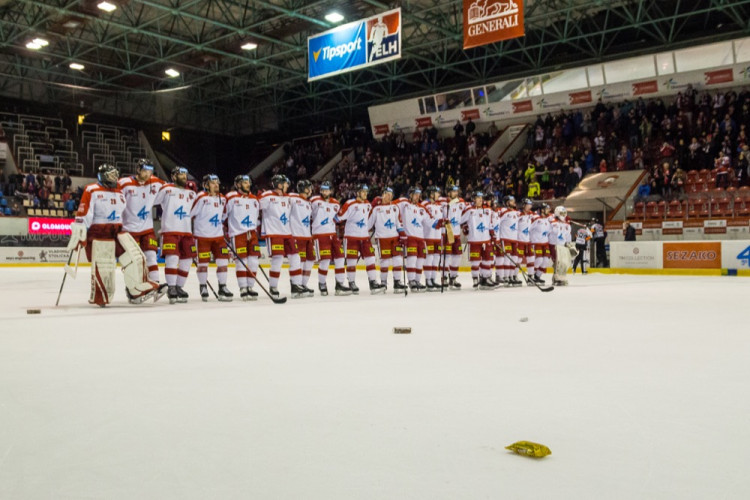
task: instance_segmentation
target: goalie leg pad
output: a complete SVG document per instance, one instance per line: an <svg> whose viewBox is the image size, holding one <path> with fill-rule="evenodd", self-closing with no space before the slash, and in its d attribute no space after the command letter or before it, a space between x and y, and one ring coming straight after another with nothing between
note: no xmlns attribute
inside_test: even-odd
<svg viewBox="0 0 750 500"><path fill-rule="evenodd" d="M133 303L140 303L152 297L158 289L158 284L149 280L148 275L149 272L145 256L140 247L130 234L126 233L117 234L118 241L124 251L119 257L120 264L124 275L129 300Z"/></svg>
<svg viewBox="0 0 750 500"><path fill-rule="evenodd" d="M568 270L571 265L571 254L568 248L562 245L558 245L556 250L556 254L557 258L555 262L555 274L558 278L559 281L565 281L567 274Z"/></svg>
<svg viewBox="0 0 750 500"><path fill-rule="evenodd" d="M98 240L94 239L91 245L91 292L89 303L98 305L102 307L110 303L115 291L115 270L116 266L115 251L115 242L112 240Z"/></svg>

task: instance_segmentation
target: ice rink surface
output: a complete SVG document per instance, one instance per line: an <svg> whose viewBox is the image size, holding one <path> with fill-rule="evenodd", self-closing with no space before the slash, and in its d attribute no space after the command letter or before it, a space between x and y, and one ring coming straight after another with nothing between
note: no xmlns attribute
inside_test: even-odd
<svg viewBox="0 0 750 500"><path fill-rule="evenodd" d="M750 499L750 334L747 325L750 281L742 278L579 275L571 278L571 286L543 294L535 288L436 294L370 296L361 273L361 296L300 299L276 306L263 297L256 303L200 303L193 269L186 289L192 296L188 304L126 305L120 273L116 304L103 310L87 304L89 268L80 269L78 279L67 281L60 308L53 308L63 271L59 268L0 268L0 499L439 499L560 498L567 499ZM540 460L517 456L503 448L519 439L547 444L553 455ZM393 326L412 326L412 335L393 335ZM27 308L42 308L41 315L26 315ZM233 276L229 288L238 293Z"/></svg>

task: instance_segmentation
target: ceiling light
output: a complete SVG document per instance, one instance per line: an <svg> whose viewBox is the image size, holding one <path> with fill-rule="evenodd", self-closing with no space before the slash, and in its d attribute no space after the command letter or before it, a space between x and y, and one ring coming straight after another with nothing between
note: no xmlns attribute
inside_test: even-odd
<svg viewBox="0 0 750 500"><path fill-rule="evenodd" d="M85 66L79 63L72 62L74 63L70 63L69 67L74 70L82 70L86 67Z"/></svg>
<svg viewBox="0 0 750 500"><path fill-rule="evenodd" d="M165 70L165 74L172 78L178 77L180 74L179 72L172 68L168 68L170 69Z"/></svg>
<svg viewBox="0 0 750 500"><path fill-rule="evenodd" d="M38 45L41 47L45 47L49 45L49 43L47 40L40 38L35 38L31 43Z"/></svg>
<svg viewBox="0 0 750 500"><path fill-rule="evenodd" d="M33 50L38 50L42 48L42 46L32 41L30 43L29 41L26 45L27 48Z"/></svg>
<svg viewBox="0 0 750 500"><path fill-rule="evenodd" d="M257 44L255 43L250 42L246 43L241 46L241 49L249 51L249 50L253 50L257 48Z"/></svg>
<svg viewBox="0 0 750 500"><path fill-rule="evenodd" d="M344 18L344 16L339 13L334 11L326 15L325 18L328 21L332 23L336 23L341 22Z"/></svg>
<svg viewBox="0 0 750 500"><path fill-rule="evenodd" d="M98 8L107 12L111 12L115 10L116 10L117 6L113 4L106 1L101 1L97 6Z"/></svg>
<svg viewBox="0 0 750 500"><path fill-rule="evenodd" d="M82 23L76 20L69 20L64 23L63 26L64 27L68 29L74 29L80 27Z"/></svg>

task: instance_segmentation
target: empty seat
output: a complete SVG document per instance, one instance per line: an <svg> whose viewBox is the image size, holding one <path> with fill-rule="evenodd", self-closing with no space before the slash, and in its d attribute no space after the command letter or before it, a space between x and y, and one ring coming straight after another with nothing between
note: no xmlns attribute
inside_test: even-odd
<svg viewBox="0 0 750 500"><path fill-rule="evenodd" d="M669 203L667 211L667 218L682 218L684 214L683 211L681 202L677 200L674 200Z"/></svg>
<svg viewBox="0 0 750 500"><path fill-rule="evenodd" d="M651 201L646 204L646 217L649 218L658 218L658 207L656 202Z"/></svg>
<svg viewBox="0 0 750 500"><path fill-rule="evenodd" d="M687 183L689 184L693 184L697 182L699 178L699 176L698 171L693 170L687 172Z"/></svg>
<svg viewBox="0 0 750 500"><path fill-rule="evenodd" d="M735 217L742 217L750 215L750 202L747 198L737 197L734 200L734 208L733 212Z"/></svg>
<svg viewBox="0 0 750 500"><path fill-rule="evenodd" d="M631 215L632 218L637 219L643 219L645 215L645 204L642 202L637 202L634 207L633 213Z"/></svg>

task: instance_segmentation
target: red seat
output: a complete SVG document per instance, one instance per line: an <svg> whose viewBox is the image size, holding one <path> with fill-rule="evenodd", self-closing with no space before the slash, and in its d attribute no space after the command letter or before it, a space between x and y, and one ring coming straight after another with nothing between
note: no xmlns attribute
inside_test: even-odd
<svg viewBox="0 0 750 500"><path fill-rule="evenodd" d="M718 210L713 214L720 216L727 217L731 217L732 215L731 199L725 198L718 201Z"/></svg>
<svg viewBox="0 0 750 500"><path fill-rule="evenodd" d="M706 169L702 169L698 172L699 178L700 180L707 181L710 177L710 171Z"/></svg>
<svg viewBox="0 0 750 500"><path fill-rule="evenodd" d="M688 182L686 191L689 193L698 193L701 185L697 182L693 182L695 183L689 183Z"/></svg>
<svg viewBox="0 0 750 500"><path fill-rule="evenodd" d="M669 203L667 213L667 218L680 218L684 217L683 205L679 200L674 200Z"/></svg>
<svg viewBox="0 0 750 500"><path fill-rule="evenodd" d="M659 218L664 218L664 217L666 213L666 208L667 206L666 201L662 200L657 203L657 214Z"/></svg>
<svg viewBox="0 0 750 500"><path fill-rule="evenodd" d="M735 216L750 216L750 201L746 198L737 197L734 201L734 212Z"/></svg>
<svg viewBox="0 0 750 500"><path fill-rule="evenodd" d="M697 216L700 217L705 218L709 217L710 209L710 204L708 198L699 198L697 201Z"/></svg>
<svg viewBox="0 0 750 500"><path fill-rule="evenodd" d="M631 218L638 219L643 219L645 214L645 204L642 202L637 202L634 207L634 209L631 215Z"/></svg>
<svg viewBox="0 0 750 500"><path fill-rule="evenodd" d="M699 177L698 172L694 170L687 172L687 183L689 184L693 184L697 182Z"/></svg>

